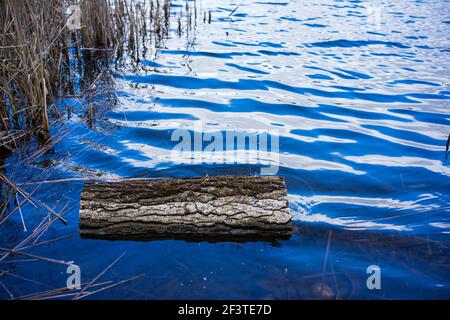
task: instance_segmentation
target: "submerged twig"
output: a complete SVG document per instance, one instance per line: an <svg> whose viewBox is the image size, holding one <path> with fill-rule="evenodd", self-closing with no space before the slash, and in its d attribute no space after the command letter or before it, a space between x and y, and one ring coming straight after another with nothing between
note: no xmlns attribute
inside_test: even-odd
<svg viewBox="0 0 450 320"><path fill-rule="evenodd" d="M82 295L79 299L84 298L88 296L105 290L110 289L119 285L132 281L137 279L142 278L146 275L144 274L140 274L118 282L118 283L113 284L92 292L86 293Z"/></svg>
<svg viewBox="0 0 450 320"><path fill-rule="evenodd" d="M17 193L15 194L18 208L23 226L24 230L24 232L27 232L27 230L24 219L21 208L20 203L18 199Z"/></svg>
<svg viewBox="0 0 450 320"><path fill-rule="evenodd" d="M0 281L0 286L5 290L8 295L9 295L10 299L14 299L14 297L10 290L4 285L2 281Z"/></svg>
<svg viewBox="0 0 450 320"><path fill-rule="evenodd" d="M124 253L117 258L106 268L101 272L78 293L73 299L79 299L82 294L88 289L102 276L118 262L126 253L125 251Z"/></svg>
<svg viewBox="0 0 450 320"><path fill-rule="evenodd" d="M242 4L242 0L231 12L228 16L229 17L231 17L241 5Z"/></svg>

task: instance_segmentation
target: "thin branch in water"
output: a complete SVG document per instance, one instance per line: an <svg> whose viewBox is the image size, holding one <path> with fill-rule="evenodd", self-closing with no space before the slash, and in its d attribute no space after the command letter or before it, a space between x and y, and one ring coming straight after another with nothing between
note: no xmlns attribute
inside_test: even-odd
<svg viewBox="0 0 450 320"><path fill-rule="evenodd" d="M62 287L60 288L52 289L40 292L28 294L15 298L18 300L24 300L45 298L50 296L52 295L63 294L64 292L71 291L75 291L66 295L74 295L78 294L78 289L70 289L66 287ZM104 285L108 285L112 283L112 281L104 281L106 282L99 283L92 286L92 287L96 287ZM85 286L86 283L81 284Z"/></svg>
<svg viewBox="0 0 450 320"><path fill-rule="evenodd" d="M241 5L242 4L242 0L232 11L228 16L229 17L231 17Z"/></svg>
<svg viewBox="0 0 450 320"><path fill-rule="evenodd" d="M3 276L8 275L13 277L19 279L32 283L42 286L46 287L50 287L47 284L37 281L12 273L9 271L2 271L1 275L0 276Z"/></svg>
<svg viewBox="0 0 450 320"><path fill-rule="evenodd" d="M4 248L0 248L0 250L5 251L11 254L15 254L27 256L28 257L37 259L62 265L69 266L72 264L61 260L57 260L40 256L35 255L23 252L22 251L12 250Z"/></svg>
<svg viewBox="0 0 450 320"><path fill-rule="evenodd" d="M72 235L67 235L56 238L41 242L32 244L33 245L26 246L21 248L21 250L23 250L40 246L48 244L61 240L70 238L74 236L74 234L70 234Z"/></svg>
<svg viewBox="0 0 450 320"><path fill-rule="evenodd" d="M23 226L24 232L27 232L27 230L24 219L21 208L17 193L16 194L16 199L19 210L20 215Z"/></svg>
<svg viewBox="0 0 450 320"><path fill-rule="evenodd" d="M5 290L8 295L9 295L10 299L14 299L14 297L10 290L4 285L2 281L0 281L0 286Z"/></svg>
<svg viewBox="0 0 450 320"><path fill-rule="evenodd" d="M45 204L41 202L38 200L33 199L31 195L27 194L26 192L16 185L11 182L8 178L2 174L0 174L0 178L6 183L16 190L17 191L26 199L37 208L36 204L45 209L49 211L57 217L60 221L66 225L67 225L67 221L59 214Z"/></svg>
<svg viewBox="0 0 450 320"><path fill-rule="evenodd" d="M2 224L17 210L19 206L16 206L15 208L4 217L3 218L0 222L0 226ZM39 184L32 192L28 194L28 197L32 196L39 188ZM29 199L30 198L24 198L24 200L19 204L21 205L25 204Z"/></svg>
<svg viewBox="0 0 450 320"><path fill-rule="evenodd" d="M99 274L84 288L72 299L79 299L82 294L90 287L102 276L118 262L126 253L126 251L116 259L106 268Z"/></svg>
<svg viewBox="0 0 450 320"><path fill-rule="evenodd" d="M17 260L1 261L0 262L1 263L6 263L15 264L25 262L35 262L40 260L37 259L15 259Z"/></svg>
<svg viewBox="0 0 450 320"><path fill-rule="evenodd" d="M27 196L27 194L18 186L13 183L2 173L0 173L0 179L6 184L12 188L17 192L21 194L25 199L28 199L28 203L29 201L35 208L37 208L37 205L33 202L31 198Z"/></svg>
<svg viewBox="0 0 450 320"><path fill-rule="evenodd" d="M140 278L142 278L146 275L144 274L139 274L141 275L134 276L130 278L123 280L119 282L92 292L84 294L84 295L79 298L80 299L84 298L90 295L103 291L114 287Z"/></svg>

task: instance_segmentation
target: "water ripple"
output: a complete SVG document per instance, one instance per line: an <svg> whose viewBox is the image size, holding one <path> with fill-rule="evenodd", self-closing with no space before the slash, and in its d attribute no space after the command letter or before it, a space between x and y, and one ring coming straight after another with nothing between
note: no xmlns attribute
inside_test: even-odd
<svg viewBox="0 0 450 320"><path fill-rule="evenodd" d="M237 4L205 0L202 5L212 12L212 23L199 24L187 42L177 37L169 38L161 48L142 59L138 69L115 71L118 104L105 112L88 129L82 107L76 107L67 124L73 131L51 150L57 177L76 176L121 177L139 176L156 177L182 177L219 174L259 174L259 169L274 160L261 157L255 150L238 150L225 153L225 163L215 163L219 154L194 154L192 163L170 155L175 142L170 139L173 130L183 128L195 135L195 126L201 123L205 132L221 134L229 130L247 133L276 130L281 147L276 156L280 176L285 177L296 228L302 229L289 241L285 241L269 255L265 245L244 247L237 253L228 247L201 244L203 250L208 250L208 264L204 263L205 252L193 253L199 246L168 242L156 243L153 254L166 245L171 253L151 266L155 268L178 248L179 261L191 261L193 256L203 258L190 269L192 277L201 279L215 262L234 275L225 282L246 286L251 297L268 298L279 285L280 275L273 284L261 285L272 271L254 275L262 264L278 271L312 267L315 274L321 274L325 242L322 246L311 245L311 241L327 238L324 229L303 236L310 226L333 228L332 250L336 253L335 265L350 274L357 269L358 281L368 265L378 260L393 267L384 273L387 297L422 297L425 293L440 297L449 293L448 272L434 272L432 264L418 264L413 272L395 259L404 251L396 247L391 252L385 247L398 245L408 239L408 248L415 247L408 236L447 241L450 230L450 177L449 160L445 161L445 146L450 129L450 86L449 25L450 7L447 1L392 1L384 9L380 25L368 21L367 9L379 4L375 1L244 1L230 17ZM346 239L341 242L333 238L345 229L371 234L379 231L388 238L369 247L369 241L364 242L365 257L355 247L361 243ZM249 259L246 281L235 280L242 274L242 255L256 248L264 252L258 259ZM207 297L235 297L226 285L227 294L220 292L218 286L211 286ZM142 257L142 268L148 271L149 254L142 254L140 243L134 255ZM151 273L181 272L164 264ZM173 8L180 11L186 3L174 1ZM108 249L115 245L121 250L125 243L106 243ZM448 252L437 251L441 259L448 259ZM430 256L416 253L414 261ZM357 297L367 297L365 286ZM145 293L153 285L146 281ZM180 290L191 297L191 289ZM205 297L205 290L201 289L198 297ZM374 258L373 252L381 252L380 257ZM88 242L88 252L94 242ZM400 277L406 281L399 286Z"/></svg>

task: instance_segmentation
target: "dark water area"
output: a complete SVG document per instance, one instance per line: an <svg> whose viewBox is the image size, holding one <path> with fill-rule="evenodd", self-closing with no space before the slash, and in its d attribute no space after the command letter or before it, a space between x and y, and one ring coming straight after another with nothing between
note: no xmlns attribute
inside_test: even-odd
<svg viewBox="0 0 450 320"><path fill-rule="evenodd" d="M139 68L114 69L115 89L89 98L69 98L58 101L58 106L69 119L52 127L54 145L39 157L30 157L40 147L32 143L23 150L17 150L5 159L7 176L37 200L58 212L63 211L67 225L56 220L40 240L43 244L22 250L32 255L73 262L81 267L82 282L89 282L122 254L127 252L101 279L118 282L140 274L145 276L88 297L100 299L413 299L450 299L450 160L445 161L445 146L450 130L450 1L243 1L233 13L238 1L196 1L201 10L211 10L212 24L199 22L187 39L174 36L139 62ZM79 199L84 179L110 179L128 177L162 178L213 175L258 175L266 160L250 156L250 163L211 163L207 161L188 163L171 158L173 130L183 128L194 132L199 122L207 133L234 130L245 132L276 130L279 136L278 175L285 177L295 229L290 238L276 241L222 242L167 240L150 241L81 239L78 228ZM66 286L66 266L18 254L0 260L0 280L15 297ZM18 210L0 225L0 248L11 248L27 237L50 212L28 202L21 207L24 223ZM377 265L381 270L381 290L369 290L366 285L367 267ZM97 106L95 118L86 119L86 111L91 103ZM0 299L10 299L9 293L0 287ZM30 184L37 181L61 180L61 182ZM176 11L184 2L172 2Z"/></svg>

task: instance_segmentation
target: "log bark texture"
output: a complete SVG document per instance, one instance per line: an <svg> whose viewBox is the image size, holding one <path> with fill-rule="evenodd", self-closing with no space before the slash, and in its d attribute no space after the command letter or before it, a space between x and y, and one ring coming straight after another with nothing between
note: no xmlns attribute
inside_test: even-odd
<svg viewBox="0 0 450 320"><path fill-rule="evenodd" d="M199 178L155 180L126 180L118 182L95 182L85 183L81 196L79 227L81 235L85 237L96 238L124 239L133 238L142 239L179 238L185 239L226 240L235 238L239 240L289 237L292 230L291 217L288 204L286 187L283 178L272 176L257 177L235 176L215 176Z"/></svg>

